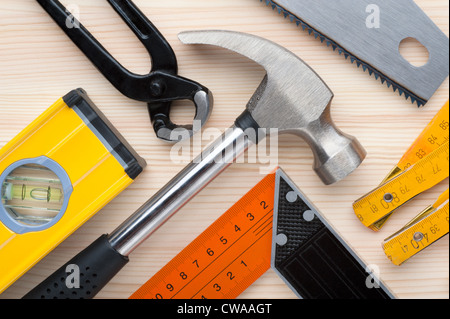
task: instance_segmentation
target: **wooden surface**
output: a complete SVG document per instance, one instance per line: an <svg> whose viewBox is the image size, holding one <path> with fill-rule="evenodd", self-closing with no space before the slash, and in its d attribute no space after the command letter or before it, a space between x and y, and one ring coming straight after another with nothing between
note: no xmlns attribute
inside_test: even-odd
<svg viewBox="0 0 450 319"><path fill-rule="evenodd" d="M363 227L353 214L352 203L379 183L448 98L448 78L425 108L419 109L322 44L256 0L205 0L183 1L135 0L136 3L170 41L178 57L181 75L194 79L209 87L215 94L215 109L207 127L225 130L241 112L264 75L263 70L253 62L222 49L182 45L177 38L178 32L196 29L225 29L246 32L271 39L297 54L319 73L335 93L332 114L338 126L359 139L369 154L362 166L348 178L333 186L325 187L312 170L312 154L306 144L296 137L284 136L280 138L279 164L324 214L366 263L378 265L382 279L399 298L449 298L449 243L448 236L400 268L392 265L381 250L382 240L397 230L435 199L447 187L448 181L420 196L395 215L380 233L375 233ZM149 166L140 178L2 294L0 298L19 298L102 234L110 232L183 168L188 163L171 163L169 157L171 146L158 140L150 126L146 105L128 99L115 90L53 22L34 0L2 0L0 4L0 146L4 145L56 100L74 88L83 87L116 127L148 162ZM262 178L259 164L236 164L226 171L131 255L131 261L97 298L127 298L250 189ZM104 0L77 0L83 22L114 56L133 72L147 73L151 65L146 51L109 5ZM244 293L240 298L296 298L273 271L269 271ZM448 36L449 4L447 0L417 0L417 2ZM189 122L194 112L184 110L181 103L177 103L176 120ZM411 56L420 62L419 47L412 45Z"/></svg>

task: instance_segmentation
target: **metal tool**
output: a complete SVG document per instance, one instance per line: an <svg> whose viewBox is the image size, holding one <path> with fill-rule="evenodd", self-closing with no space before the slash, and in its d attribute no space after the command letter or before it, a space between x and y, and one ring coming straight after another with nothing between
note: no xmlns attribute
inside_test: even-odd
<svg viewBox="0 0 450 319"><path fill-rule="evenodd" d="M209 147L162 189L120 226L109 235L104 236L69 263L88 265L89 269L97 275L95 279L86 274L85 279L95 283L96 288L89 291L91 297L103 287L127 262L130 254L165 222L251 146L265 138L270 129L277 128L280 133L293 133L302 136L312 148L316 159L314 169L326 184L334 183L344 178L358 167L365 157L365 151L356 139L344 134L335 127L330 117L330 105L333 94L319 76L294 54L270 41L248 34L225 31L198 31L179 34L181 41L189 44L200 43L220 46L238 52L259 63L266 69L267 74L243 113L226 133ZM55 279L66 275L63 266L45 282L32 291L27 297L54 297L46 292L47 286L52 284ZM81 290L77 296L89 297ZM105 272L105 266L110 270Z"/></svg>
<svg viewBox="0 0 450 319"><path fill-rule="evenodd" d="M83 90L79 89L71 92L56 102L4 147L0 151L0 293L26 272L128 186L139 176L146 166L146 162L133 149L89 98Z"/></svg>
<svg viewBox="0 0 450 319"><path fill-rule="evenodd" d="M260 0L290 19L315 36L351 61L371 75L385 83L395 91L421 106L427 103L449 74L449 39L412 0L342 0L338 1L320 0ZM429 61L421 67L417 67L409 63L399 52L400 43L407 38L414 38L427 48L429 55ZM379 16L374 17L379 23L372 24L370 16L375 14Z"/></svg>
<svg viewBox="0 0 450 319"><path fill-rule="evenodd" d="M129 98L147 103L153 125L158 138L168 141L175 142L190 137L203 127L210 117L213 107L213 97L211 92L205 87L194 81L178 76L178 67L176 55L170 45L160 32L136 6L131 0L107 0L136 35L150 54L152 69L148 75L140 75L132 73L120 64L89 32L58 0L36 0L48 13L69 37L111 83L116 89ZM170 119L170 114L172 102L181 100L189 100L194 103L196 110L194 125L176 125ZM190 134L183 134L186 130Z"/></svg>
<svg viewBox="0 0 450 319"><path fill-rule="evenodd" d="M272 267L287 284L300 298L309 299L391 299L393 295L381 281L355 253L293 182L282 169L279 169L268 175L201 234L132 295L129 299L235 299Z"/></svg>

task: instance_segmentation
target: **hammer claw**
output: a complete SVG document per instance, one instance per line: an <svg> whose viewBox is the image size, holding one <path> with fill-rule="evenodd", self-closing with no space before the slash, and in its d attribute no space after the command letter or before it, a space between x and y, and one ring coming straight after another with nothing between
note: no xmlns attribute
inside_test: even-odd
<svg viewBox="0 0 450 319"><path fill-rule="evenodd" d="M317 73L295 54L275 43L263 38L248 34L230 31L214 30L190 31L179 34L179 39L185 44L205 44L219 46L243 55L263 66L267 73L260 86L248 104L244 117L247 121L241 121L236 124L244 130L249 129L238 123L256 123L252 128L277 129L279 133L289 133L298 135L307 141L313 152L315 160L314 169L323 182L328 185L338 182L354 171L362 162L366 156L366 152L357 139L339 130L332 120L330 110L332 100L334 96L330 89Z"/></svg>

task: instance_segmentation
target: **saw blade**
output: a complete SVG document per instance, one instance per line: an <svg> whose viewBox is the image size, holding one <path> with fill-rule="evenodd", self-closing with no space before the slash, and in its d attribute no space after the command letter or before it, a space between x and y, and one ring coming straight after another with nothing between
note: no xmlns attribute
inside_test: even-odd
<svg viewBox="0 0 450 319"><path fill-rule="evenodd" d="M354 63L389 87L420 107L426 104L447 77L449 73L449 39L418 6L411 0L337 0L333 1L325 0L261 0L286 17L319 39ZM402 41L409 38L413 38L420 42L429 51L429 60L425 65L418 67L411 64L401 55L399 48ZM378 14L379 23L372 23L372 14Z"/></svg>

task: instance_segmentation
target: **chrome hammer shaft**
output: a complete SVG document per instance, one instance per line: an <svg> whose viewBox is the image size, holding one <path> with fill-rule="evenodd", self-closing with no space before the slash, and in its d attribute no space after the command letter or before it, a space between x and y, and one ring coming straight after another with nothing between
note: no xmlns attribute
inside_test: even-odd
<svg viewBox="0 0 450 319"><path fill-rule="evenodd" d="M108 239L112 247L123 256L127 256L188 202L226 168L233 163L235 159L244 153L253 143L246 135L243 129L235 126L230 129L220 138L210 146L190 164L175 177L172 180L119 227L109 235Z"/></svg>

